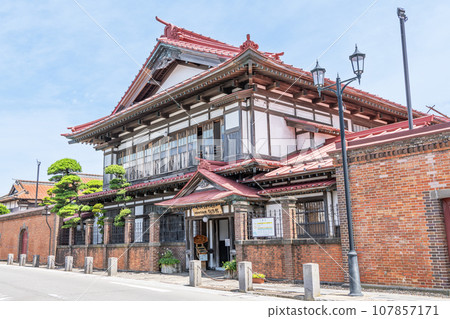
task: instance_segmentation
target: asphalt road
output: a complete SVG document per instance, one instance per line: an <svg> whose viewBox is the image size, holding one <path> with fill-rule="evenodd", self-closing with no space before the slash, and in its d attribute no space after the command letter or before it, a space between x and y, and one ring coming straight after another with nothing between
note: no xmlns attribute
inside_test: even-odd
<svg viewBox="0 0 450 319"><path fill-rule="evenodd" d="M11 301L15 300L24 301L114 301L118 300L137 301L246 301L254 300L261 301L276 301L281 299L234 292L219 291L150 281L145 281L95 275L86 275L82 273L68 272L38 268L0 265L0 301Z"/></svg>

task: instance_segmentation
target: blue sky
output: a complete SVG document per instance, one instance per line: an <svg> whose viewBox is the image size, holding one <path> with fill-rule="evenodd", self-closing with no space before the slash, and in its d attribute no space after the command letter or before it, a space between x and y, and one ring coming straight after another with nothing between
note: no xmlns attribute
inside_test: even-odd
<svg viewBox="0 0 450 319"><path fill-rule="evenodd" d="M112 111L140 68L97 26L80 9L73 0L43 0L39 1L3 0L0 5L0 143L2 152L0 170L0 194L7 193L14 179L36 179L36 159L41 160L41 180L47 180L46 170L49 165L60 158L71 157L80 161L84 172L101 174L102 154L85 145L68 145L66 139L60 136L70 126L84 123L108 114ZM169 5L162 1L98 1L77 0L120 43L139 64L143 63L154 46L156 38L163 33L163 26L154 19L155 15L174 24L234 45L240 45L248 32L263 51L277 52L284 51L283 61L308 70L312 68L316 58L336 40L374 1L349 0L343 1L324 0L272 1L171 1ZM334 79L338 71L343 79L352 76L348 58L357 42L361 51L366 53L366 69L359 88L405 105L403 70L399 26L395 8L403 6L409 19L406 23L407 40L413 107L427 112L425 105L436 105L438 110L450 115L450 101L445 87L450 68L447 58L450 54L450 3L446 1L404 1L378 0L320 59L320 64L327 69L327 75Z"/></svg>

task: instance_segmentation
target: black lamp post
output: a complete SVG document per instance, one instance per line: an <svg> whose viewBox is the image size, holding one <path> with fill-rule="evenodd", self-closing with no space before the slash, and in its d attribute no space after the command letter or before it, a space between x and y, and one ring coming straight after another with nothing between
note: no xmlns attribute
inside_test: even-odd
<svg viewBox="0 0 450 319"><path fill-rule="evenodd" d="M357 46L355 46L355 52L349 57L352 64L353 71L356 76L352 78L343 81L342 82L338 74L337 76L335 84L324 86L325 72L326 72L325 68L321 68L317 62L316 66L311 72L313 77L314 85L317 87L320 97L321 91L326 90L334 92L337 96L339 111L340 132L342 152L343 171L344 177L345 191L346 207L348 227L349 243L348 262L349 268L350 296L362 296L358 263L357 258L357 254L354 248L353 231L350 192L349 186L348 165L345 137L344 110L343 109L342 95L345 88L352 82L356 80L360 81L361 76L364 70L364 64L365 54L359 52Z"/></svg>
<svg viewBox="0 0 450 319"><path fill-rule="evenodd" d="M52 230L48 222L48 216L50 213L48 205L46 205L44 210L42 211L42 215L45 215L47 226L48 224L49 232L50 232L49 237L49 254L47 255L51 255L51 244Z"/></svg>

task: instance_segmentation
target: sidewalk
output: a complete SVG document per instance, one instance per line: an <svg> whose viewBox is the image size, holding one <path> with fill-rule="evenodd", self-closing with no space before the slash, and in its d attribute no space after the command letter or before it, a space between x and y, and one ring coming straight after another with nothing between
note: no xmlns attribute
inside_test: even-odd
<svg viewBox="0 0 450 319"><path fill-rule="evenodd" d="M352 297L348 296L348 289L337 287L329 287L321 288L321 296L315 299L322 301L353 301L357 300L366 301L417 301L450 300L450 297L438 294L405 291L397 292L392 291L367 289L363 291L364 296L358 297ZM271 282L267 282L263 284L253 284L254 290L248 293L256 294L302 300L304 299L304 290L302 285L294 284ZM189 278L188 273L183 273L170 275L162 274L119 272L117 277L140 280L155 281L174 284L185 285L189 285ZM230 291L238 291L239 285L238 280L228 279L223 281L223 272L215 271L206 271L209 278L203 274L201 288Z"/></svg>
<svg viewBox="0 0 450 319"><path fill-rule="evenodd" d="M403 291L398 291L363 289L363 296L359 297L352 297L348 296L348 289L339 287L321 286L321 296L315 299L319 301L413 301L441 301L450 300L450 297L434 293ZM269 281L263 284L254 284L254 290L248 293L262 295L300 300L304 300L304 290L302 284L293 284ZM177 274L145 273L119 272L116 277L138 280L160 282L178 285L189 285L189 276L187 272ZM238 280L223 278L224 273L219 271L207 271L206 276L203 274L201 288L237 292L239 287ZM107 276L107 271L94 270L93 276ZM83 269L74 268L73 273L83 273ZM64 271L64 267L58 267L51 271ZM17 262L11 267L18 267ZM25 267L32 267L28 263ZM6 264L6 262L0 262L2 264ZM40 266L40 268L45 268L45 266Z"/></svg>

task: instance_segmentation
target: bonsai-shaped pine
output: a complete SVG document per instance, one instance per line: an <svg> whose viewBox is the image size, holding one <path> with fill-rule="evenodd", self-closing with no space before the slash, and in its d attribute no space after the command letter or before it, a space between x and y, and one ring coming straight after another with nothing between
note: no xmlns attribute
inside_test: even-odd
<svg viewBox="0 0 450 319"><path fill-rule="evenodd" d="M0 215L2 215L10 213L9 209L4 205L2 204L0 204Z"/></svg>
<svg viewBox="0 0 450 319"><path fill-rule="evenodd" d="M82 190L82 194L85 195L94 193L99 192L103 190L103 181L99 180L91 180L86 183L81 184L79 188L79 190Z"/></svg>
<svg viewBox="0 0 450 319"><path fill-rule="evenodd" d="M72 201L77 197L79 188L81 184L81 179L76 173L81 171L81 165L75 160L66 158L57 161L50 166L47 171L48 175L53 175L49 180L56 182L54 187L48 191L49 197L45 197L43 201L43 205L48 205L55 204L51 211L56 213L63 218L71 217L80 210L78 205ZM79 217L71 219L69 223L65 223L64 228L70 227L74 227L79 220Z"/></svg>
<svg viewBox="0 0 450 319"><path fill-rule="evenodd" d="M115 177L109 182L109 188L118 190L117 195L115 199L116 202L124 202L128 201L132 199L130 196L126 196L126 187L130 185L124 177L125 173L125 169L121 166L116 164L105 167L105 174L111 174ZM115 218L114 223L115 226L123 227L125 224L125 217L131 213L131 209L123 208Z"/></svg>

